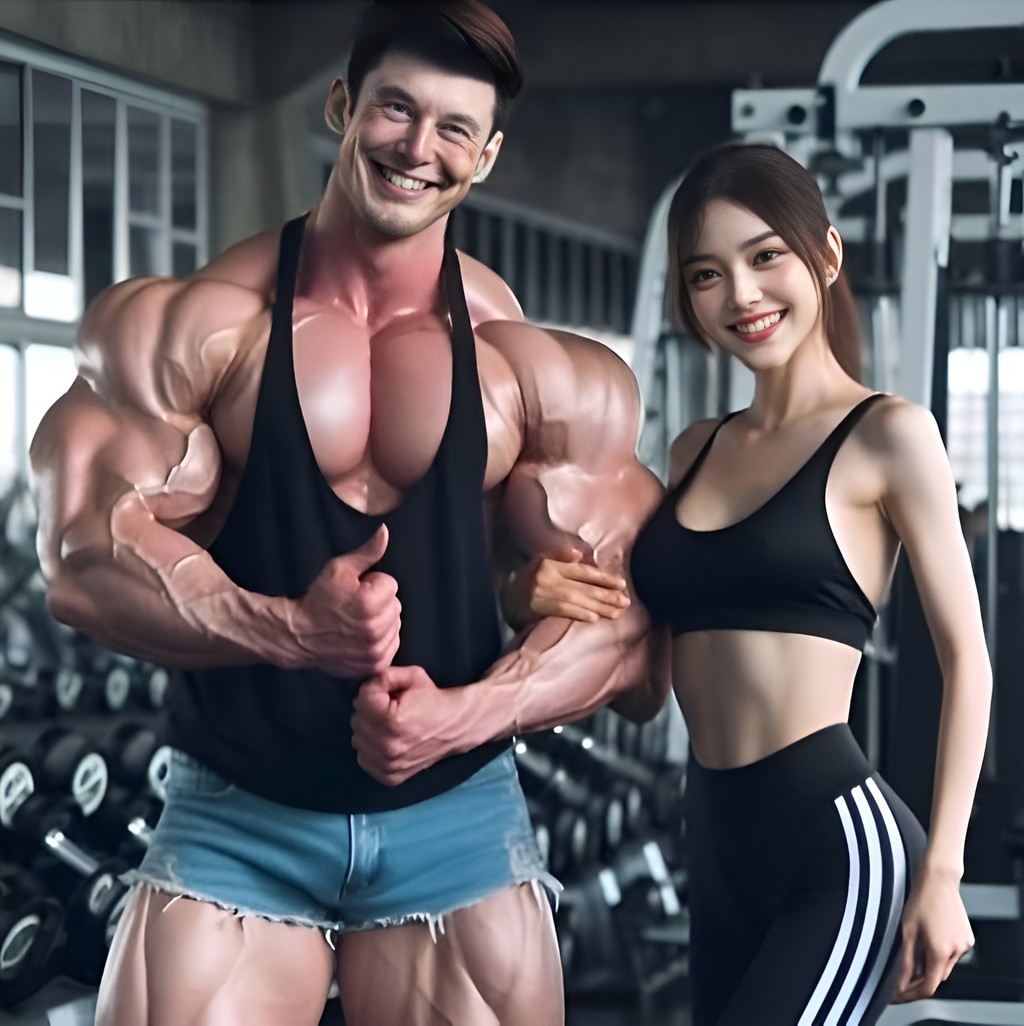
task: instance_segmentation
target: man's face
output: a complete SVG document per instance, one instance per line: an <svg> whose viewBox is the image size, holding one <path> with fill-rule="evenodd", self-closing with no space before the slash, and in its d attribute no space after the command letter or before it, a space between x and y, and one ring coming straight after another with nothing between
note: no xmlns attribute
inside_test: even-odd
<svg viewBox="0 0 1024 1026"><path fill-rule="evenodd" d="M465 196L474 180L480 180L488 173L502 142L501 132L489 139L495 107L495 90L492 84L441 70L421 60L400 54L391 54L366 76L354 109L346 109L344 136L339 157L341 185L361 220L387 237L406 237L418 233L453 209Z"/></svg>

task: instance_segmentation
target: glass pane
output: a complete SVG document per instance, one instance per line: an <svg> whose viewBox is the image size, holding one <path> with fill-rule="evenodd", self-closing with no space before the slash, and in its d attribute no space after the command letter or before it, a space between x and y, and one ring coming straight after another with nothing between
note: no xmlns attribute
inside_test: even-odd
<svg viewBox="0 0 1024 1026"><path fill-rule="evenodd" d="M131 212L159 214L159 115L135 108L127 108L129 163L129 199Z"/></svg>
<svg viewBox="0 0 1024 1026"><path fill-rule="evenodd" d="M67 79L33 70L33 132L34 148L33 161L35 240L35 269L49 273L67 275L69 267L68 238L70 166L70 132L71 82Z"/></svg>
<svg viewBox="0 0 1024 1026"><path fill-rule="evenodd" d="M196 270L197 262L197 254L196 247L190 244L175 242L173 246L172 265L172 273L177 277L186 277L190 275Z"/></svg>
<svg viewBox="0 0 1024 1026"><path fill-rule="evenodd" d="M130 229L130 243L129 272L130 276L161 274L167 273L160 251L160 235L156 230L132 225Z"/></svg>
<svg viewBox="0 0 1024 1026"><path fill-rule="evenodd" d="M70 386L75 377L75 373L72 350L67 347L35 344L28 346L25 356L26 392L26 436L30 441L44 413Z"/></svg>
<svg viewBox="0 0 1024 1026"><path fill-rule="evenodd" d="M174 227L192 229L196 228L197 164L197 127L194 123L172 120L171 125L172 171L172 223Z"/></svg>
<svg viewBox="0 0 1024 1026"><path fill-rule="evenodd" d="M21 306L22 296L22 215L20 211L0 208L0 307L9 308L17 308Z"/></svg>
<svg viewBox="0 0 1024 1026"><path fill-rule="evenodd" d="M114 280L114 159L116 102L110 98L84 89L81 93L83 165L83 224L85 303L89 302Z"/></svg>
<svg viewBox="0 0 1024 1026"><path fill-rule="evenodd" d="M17 354L11 345L0 345L0 495L5 491L18 471L18 455L16 449L18 442L15 419L17 406L15 385L17 369Z"/></svg>
<svg viewBox="0 0 1024 1026"><path fill-rule="evenodd" d="M21 112L22 104L20 67L0 61L0 193L22 196L22 133Z"/></svg>

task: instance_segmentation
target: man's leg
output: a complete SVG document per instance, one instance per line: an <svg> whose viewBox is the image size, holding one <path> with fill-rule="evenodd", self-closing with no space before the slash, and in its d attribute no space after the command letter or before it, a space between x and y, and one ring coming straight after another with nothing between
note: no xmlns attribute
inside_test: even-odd
<svg viewBox="0 0 1024 1026"><path fill-rule="evenodd" d="M321 1017L331 978L333 955L320 929L276 923L254 916L239 917L210 903L172 896L142 885L135 887L116 932L99 991L96 1026L282 1026L316 1026Z"/></svg>
<svg viewBox="0 0 1024 1026"><path fill-rule="evenodd" d="M537 887L526 884L508 887L474 904L443 916L443 930L420 923L345 934L338 947L338 978L347 1026L381 1026L387 1024L418 1026L562 1026L564 1017L561 967L550 906Z"/></svg>

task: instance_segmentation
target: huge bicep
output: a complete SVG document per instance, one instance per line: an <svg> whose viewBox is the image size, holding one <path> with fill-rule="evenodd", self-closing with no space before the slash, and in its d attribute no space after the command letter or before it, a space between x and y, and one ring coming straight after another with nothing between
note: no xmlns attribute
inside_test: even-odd
<svg viewBox="0 0 1024 1026"><path fill-rule="evenodd" d="M30 458L40 513L40 548L44 561L56 561L81 548L109 544L113 511L127 496L146 506L154 520L180 526L208 506L220 475L219 452L206 426L196 419L193 427L183 427L181 417L173 423L103 399L80 377L43 418L32 444Z"/></svg>

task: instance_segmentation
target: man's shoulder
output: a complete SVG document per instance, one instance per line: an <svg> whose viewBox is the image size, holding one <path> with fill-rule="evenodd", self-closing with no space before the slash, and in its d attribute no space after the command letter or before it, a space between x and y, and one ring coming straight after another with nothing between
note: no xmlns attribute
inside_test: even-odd
<svg viewBox="0 0 1024 1026"><path fill-rule="evenodd" d="M458 256L471 323L476 326L492 320L523 322L523 313L520 305L512 290L500 275L478 260L460 251Z"/></svg>
<svg viewBox="0 0 1024 1026"><path fill-rule="evenodd" d="M622 386L632 390L636 388L636 381L628 365L609 347L594 339L559 328L543 327L524 321L495 320L477 326L476 333L480 339L500 352L517 373L521 372L529 380L553 382L564 375L581 384L589 385L596 379L613 386Z"/></svg>
<svg viewBox="0 0 1024 1026"><path fill-rule="evenodd" d="M270 297L275 290L280 247L281 227L275 227L241 241L229 247L196 272L190 280L197 281L202 280L242 287L260 295Z"/></svg>
<svg viewBox="0 0 1024 1026"><path fill-rule="evenodd" d="M80 373L100 394L149 407L143 400L157 391L164 394L170 407L196 408L208 399L225 372L256 333L252 326L267 314L267 297L239 284L204 278L147 277L126 280L105 290L90 305L80 324L76 345L76 358Z"/></svg>

